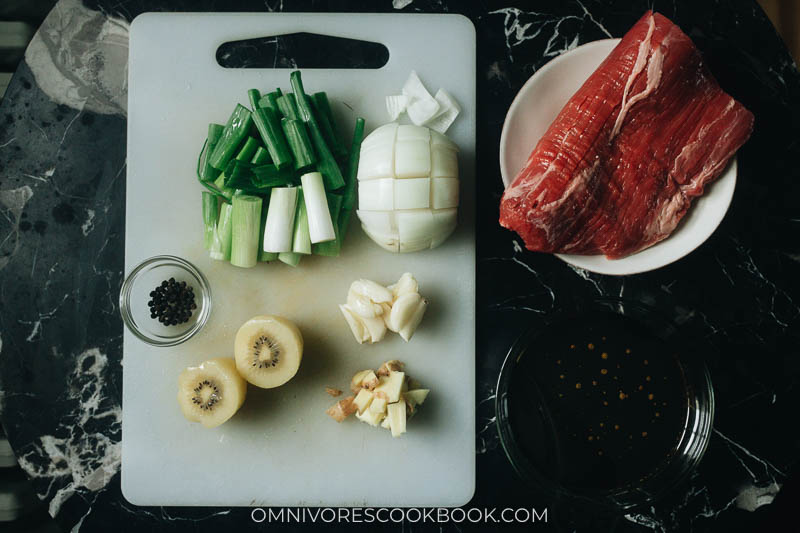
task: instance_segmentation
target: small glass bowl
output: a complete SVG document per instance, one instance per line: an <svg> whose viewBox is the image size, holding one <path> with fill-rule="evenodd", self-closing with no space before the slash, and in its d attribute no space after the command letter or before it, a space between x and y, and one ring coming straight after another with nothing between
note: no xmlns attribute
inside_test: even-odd
<svg viewBox="0 0 800 533"><path fill-rule="evenodd" d="M134 335L146 343L155 346L165 347L177 345L189 339L204 326L210 315L212 301L209 283L202 273L192 264L178 256L160 255L145 260L134 268L124 281L121 289L119 302L121 315L126 326ZM173 278L178 282L184 281L194 289L196 308L187 322L171 326L165 326L150 316L150 309L147 304L150 299L150 293L165 280Z"/></svg>
<svg viewBox="0 0 800 533"><path fill-rule="evenodd" d="M610 509L625 510L652 502L684 481L701 461L710 439L714 415L714 396L710 376L703 360L705 345L697 339L684 338L672 323L644 304L624 299L607 298L584 302L575 302L570 308L555 313L542 324L523 333L510 349L503 364L496 389L496 423L503 449L517 474L531 486L574 502ZM517 433L513 426L510 407L512 377L522 358L541 356L540 339L548 327L562 325L566 322L579 328L582 320L590 321L599 313L615 313L631 319L673 349L679 365L686 397L685 412L676 445L669 457L660 464L654 465L651 474L640 480L614 489L599 490L576 490L566 487L536 466L536 460L525 452L516 437ZM528 394L530 398L530 412L534 414L529 427L535 428L538 439L536 453L549 458L557 457L561 446L549 407L539 386L531 380Z"/></svg>

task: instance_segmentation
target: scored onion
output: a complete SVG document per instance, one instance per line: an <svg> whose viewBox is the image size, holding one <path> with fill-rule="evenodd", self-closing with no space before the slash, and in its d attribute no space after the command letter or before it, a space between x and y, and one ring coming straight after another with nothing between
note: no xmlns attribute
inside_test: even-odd
<svg viewBox="0 0 800 533"><path fill-rule="evenodd" d="M444 242L456 228L459 193L457 146L445 136L426 127L390 123L375 129L362 143L358 172L359 188L359 207L357 214L367 235L385 249L395 252L411 252L434 248Z"/></svg>

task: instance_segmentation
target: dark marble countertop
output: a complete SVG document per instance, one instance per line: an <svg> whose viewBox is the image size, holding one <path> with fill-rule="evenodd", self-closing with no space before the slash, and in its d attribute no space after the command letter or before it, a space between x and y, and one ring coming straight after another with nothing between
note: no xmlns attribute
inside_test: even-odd
<svg viewBox="0 0 800 533"><path fill-rule="evenodd" d="M268 526L252 523L249 509L185 508L140 508L128 503L120 493L122 327L116 298L123 278L127 45L130 20L144 11L309 11L460 12L475 22L478 39L478 207L477 490L470 507L548 507L548 523L527 527L539 531L773 531L778 509L796 483L800 433L796 427L800 373L800 177L796 163L800 158L800 73L755 0L543 0L535 2L450 2L445 0L313 1L60 0L32 41L0 107L0 351L0 401L2 421L20 463L64 530L76 531L203 530ZM721 85L756 114L755 134L739 153L739 176L733 204L721 226L707 242L684 259L654 272L626 277L608 277L573 268L551 256L524 252L514 236L497 225L501 185L496 155L505 112L522 83L550 59L584 42L621 35L650 7L678 22L702 51ZM620 296L655 306L687 333L710 343L707 359L716 394L716 420L709 449L699 468L684 485L650 507L616 515L595 516L523 487L501 450L494 421L494 388L504 355L517 335L576 298ZM452 524L387 524L393 530L465 530L473 526Z"/></svg>

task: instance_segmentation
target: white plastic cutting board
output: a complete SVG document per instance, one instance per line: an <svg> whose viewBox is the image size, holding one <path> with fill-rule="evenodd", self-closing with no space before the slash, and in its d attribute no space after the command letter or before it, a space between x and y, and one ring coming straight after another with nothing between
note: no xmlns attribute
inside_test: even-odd
<svg viewBox="0 0 800 533"><path fill-rule="evenodd" d="M454 15L375 14L144 14L131 25L129 76L127 201L125 273L145 258L170 253L190 260L208 277L213 293L213 312L204 330L179 347L154 348L124 332L124 357L122 489L127 500L139 505L375 506L454 506L466 503L474 493L475 473L475 193L475 30L469 19ZM454 236L437 250L402 255L385 252L363 235L355 217L340 258L306 258L296 270L279 263L242 269L210 260L202 245L200 187L195 178L195 163L209 122L224 123L236 102L246 103L248 89L289 88L289 69L224 69L215 62L215 51L222 42L294 32L311 32L383 43L391 51L388 64L377 70L303 69L306 91L327 91L344 139L349 138L356 115L366 117L368 132L387 121L383 96L398 93L410 71L414 68L432 92L443 86L460 102L463 112L447 134L460 146L461 200L460 225ZM224 425L210 430L184 420L176 403L177 377L184 368L212 357L232 356L233 339L240 324L255 314L282 314L299 325L306 342L302 365L296 377L282 388L263 390L251 387L242 410ZM351 418L339 425L324 413L334 400L323 391L326 386L347 389L351 375L361 368L374 368L390 358L407 362L407 373L432 390L420 414L410 421L408 433L399 438ZM424 320L410 344L391 333L379 344L358 346L338 309L353 278L366 277L389 285L407 270L417 276L421 292L431 302Z"/></svg>

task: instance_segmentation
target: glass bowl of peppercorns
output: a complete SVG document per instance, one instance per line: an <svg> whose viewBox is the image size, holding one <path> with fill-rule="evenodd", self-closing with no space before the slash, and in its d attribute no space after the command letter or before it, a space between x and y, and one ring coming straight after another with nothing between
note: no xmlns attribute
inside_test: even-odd
<svg viewBox="0 0 800 533"><path fill-rule="evenodd" d="M197 268L186 260L175 256L161 255L147 259L135 267L123 282L120 294L120 311L125 324L131 332L142 341L155 346L174 346L187 340L203 327L209 317L211 308L211 291L207 280Z"/></svg>

